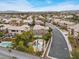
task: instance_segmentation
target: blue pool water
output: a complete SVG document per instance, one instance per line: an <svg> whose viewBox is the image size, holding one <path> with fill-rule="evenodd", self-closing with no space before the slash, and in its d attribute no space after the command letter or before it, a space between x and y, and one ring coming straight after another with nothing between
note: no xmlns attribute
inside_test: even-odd
<svg viewBox="0 0 79 59"><path fill-rule="evenodd" d="M2 47L8 48L12 47L12 42L4 41L6 42L1 42L0 45Z"/></svg>

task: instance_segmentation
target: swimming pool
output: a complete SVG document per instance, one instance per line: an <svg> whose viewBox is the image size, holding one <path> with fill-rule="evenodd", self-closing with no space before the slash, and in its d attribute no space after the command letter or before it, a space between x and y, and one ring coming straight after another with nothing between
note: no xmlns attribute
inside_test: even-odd
<svg viewBox="0 0 79 59"><path fill-rule="evenodd" d="M0 45L1 47L10 48L14 45L13 44L12 42L4 41L0 43Z"/></svg>

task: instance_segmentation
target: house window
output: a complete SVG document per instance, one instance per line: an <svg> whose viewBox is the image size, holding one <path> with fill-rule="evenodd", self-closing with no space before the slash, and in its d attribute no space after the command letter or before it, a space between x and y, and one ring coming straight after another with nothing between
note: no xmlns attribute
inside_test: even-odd
<svg viewBox="0 0 79 59"><path fill-rule="evenodd" d="M17 30L16 30L17 32L19 31Z"/></svg>
<svg viewBox="0 0 79 59"><path fill-rule="evenodd" d="M15 30L11 30L13 32L17 32Z"/></svg>
<svg viewBox="0 0 79 59"><path fill-rule="evenodd" d="M24 32L22 29L21 32Z"/></svg>

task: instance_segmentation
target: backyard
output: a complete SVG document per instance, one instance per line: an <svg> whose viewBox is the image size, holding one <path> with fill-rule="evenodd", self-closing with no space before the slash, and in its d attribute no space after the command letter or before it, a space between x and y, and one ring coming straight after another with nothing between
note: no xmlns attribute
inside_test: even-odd
<svg viewBox="0 0 79 59"><path fill-rule="evenodd" d="M39 37L35 38L33 32L31 31L27 31L29 32L24 32L21 34L17 34L16 37L15 44L14 48L17 50L28 53L34 55L41 56L43 52L44 51L36 51L35 53L33 46L33 42L38 39L39 39ZM43 38L46 42L46 44L51 37L51 31L49 30L50 31L46 34L42 36L42 40Z"/></svg>

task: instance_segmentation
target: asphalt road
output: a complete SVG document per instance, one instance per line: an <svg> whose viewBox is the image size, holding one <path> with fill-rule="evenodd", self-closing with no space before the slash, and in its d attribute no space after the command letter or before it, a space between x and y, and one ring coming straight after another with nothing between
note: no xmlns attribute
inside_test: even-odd
<svg viewBox="0 0 79 59"><path fill-rule="evenodd" d="M64 37L60 31L56 28L51 29L53 30L53 37L52 41L48 55L48 56L53 57L59 59L70 59L70 56L67 44Z"/></svg>
<svg viewBox="0 0 79 59"><path fill-rule="evenodd" d="M0 59L10 59L12 58L8 56L1 53L0 54Z"/></svg>
<svg viewBox="0 0 79 59"><path fill-rule="evenodd" d="M7 48L1 48L0 46L0 59L10 59L8 58L12 59L10 58L13 57L13 56L17 58L18 59L41 59L39 57L35 56L25 53L19 51L13 50L11 51L13 52L9 52ZM3 56L4 56L4 57L3 58Z"/></svg>

